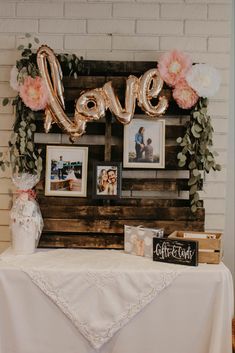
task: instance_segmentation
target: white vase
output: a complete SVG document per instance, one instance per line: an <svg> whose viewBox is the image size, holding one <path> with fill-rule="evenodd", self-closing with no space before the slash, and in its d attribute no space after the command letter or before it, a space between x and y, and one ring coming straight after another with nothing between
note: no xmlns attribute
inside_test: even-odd
<svg viewBox="0 0 235 353"><path fill-rule="evenodd" d="M34 222L27 223L27 227L23 224L16 221L11 224L12 246L13 252L18 255L24 255L31 254L35 252L36 244L37 232L37 228Z"/></svg>

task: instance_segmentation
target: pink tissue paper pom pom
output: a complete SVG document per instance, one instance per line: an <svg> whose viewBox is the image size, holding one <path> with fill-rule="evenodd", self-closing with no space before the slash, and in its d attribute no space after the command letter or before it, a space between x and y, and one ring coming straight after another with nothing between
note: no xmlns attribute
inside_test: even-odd
<svg viewBox="0 0 235 353"><path fill-rule="evenodd" d="M171 52L163 54L160 58L158 63L158 67L160 74L160 75L165 82L169 85L174 87L182 78L184 78L187 72L191 67L192 66L192 62L190 56L189 56L184 53L177 50L176 50L171 51Z"/></svg>
<svg viewBox="0 0 235 353"><path fill-rule="evenodd" d="M25 105L34 111L42 110L46 107L48 99L48 94L47 89L44 82L42 78L38 76L35 78L31 78L33 77L29 76L25 78L24 82L20 87L20 96L22 99Z"/></svg>
<svg viewBox="0 0 235 353"><path fill-rule="evenodd" d="M176 86L173 91L173 97L177 103L180 108L185 109L189 109L193 107L197 102L199 97L193 89L189 86L185 80L181 80Z"/></svg>

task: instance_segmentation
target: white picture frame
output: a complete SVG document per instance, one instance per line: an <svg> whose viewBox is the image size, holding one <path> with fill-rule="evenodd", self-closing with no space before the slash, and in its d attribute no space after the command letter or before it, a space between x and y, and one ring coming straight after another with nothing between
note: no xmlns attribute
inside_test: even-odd
<svg viewBox="0 0 235 353"><path fill-rule="evenodd" d="M130 124L124 126L123 163L123 167L128 168L133 168L156 169L165 167L165 120L161 119L147 118L148 117L140 118L133 118ZM140 145L141 139L143 143ZM142 137L138 136L142 134Z"/></svg>
<svg viewBox="0 0 235 353"><path fill-rule="evenodd" d="M56 196L87 197L87 176L88 154L88 147L72 146L47 146L46 153L46 164L45 187L45 195L50 196Z"/></svg>

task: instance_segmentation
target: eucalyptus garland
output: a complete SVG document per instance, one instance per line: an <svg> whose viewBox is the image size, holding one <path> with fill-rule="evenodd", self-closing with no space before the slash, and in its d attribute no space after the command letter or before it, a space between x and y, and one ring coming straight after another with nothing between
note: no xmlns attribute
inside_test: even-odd
<svg viewBox="0 0 235 353"><path fill-rule="evenodd" d="M177 143L182 147L182 151L178 153L177 157L179 161L178 162L179 167L184 167L187 163L190 173L188 182L189 188L189 192L191 203L191 212L196 212L198 207L201 207L201 203L199 199L199 194L198 192L201 188L202 183L201 180L202 177L201 172L209 173L211 169L219 171L221 170L221 166L215 162L216 152L212 152L211 148L213 145L213 128L211 123L211 119L207 112L208 100L207 98L200 98L190 115L190 119L186 124L185 136L177 138Z"/></svg>

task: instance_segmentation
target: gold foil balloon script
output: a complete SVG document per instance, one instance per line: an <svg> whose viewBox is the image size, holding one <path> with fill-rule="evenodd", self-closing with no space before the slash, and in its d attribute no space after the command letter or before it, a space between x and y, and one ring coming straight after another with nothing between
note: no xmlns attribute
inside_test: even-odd
<svg viewBox="0 0 235 353"><path fill-rule="evenodd" d="M126 82L125 103L125 109L123 109L117 96L115 95L112 87L112 83L110 81L106 83L103 87L103 90L108 100L108 106L110 110L121 123L126 124L130 123L130 122L133 117L135 109L135 104L137 96L138 88L138 79L134 76L129 76Z"/></svg>
<svg viewBox="0 0 235 353"><path fill-rule="evenodd" d="M39 48L37 54L37 62L42 77L46 84L49 98L47 107L45 111L45 121L44 125L46 133L50 130L52 123L57 123L65 132L69 134L72 140L84 134L87 121L97 120L105 116L106 109L109 109L122 124L127 124L131 122L135 110L136 100L143 111L151 117L157 117L164 114L168 106L168 102L165 96L160 97L156 105L152 105L152 99L157 99L164 83L159 74L157 69L149 69L142 77L138 78L132 75L127 78L126 82L125 103L124 109L114 92L111 81L104 84L103 88L96 88L92 90L84 92L78 99L76 103L75 112L73 119L68 118L65 112L63 93L62 74L60 65L52 49L44 45ZM50 68L50 75L48 69L48 63Z"/></svg>
<svg viewBox="0 0 235 353"><path fill-rule="evenodd" d="M140 83L138 99L138 104L145 113L153 117L161 115L165 112L168 106L168 102L165 96L159 98L159 101L156 106L152 105L151 101L153 98L157 98L163 87L163 81L159 75L158 69L149 69L140 79Z"/></svg>

